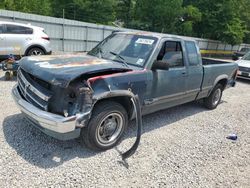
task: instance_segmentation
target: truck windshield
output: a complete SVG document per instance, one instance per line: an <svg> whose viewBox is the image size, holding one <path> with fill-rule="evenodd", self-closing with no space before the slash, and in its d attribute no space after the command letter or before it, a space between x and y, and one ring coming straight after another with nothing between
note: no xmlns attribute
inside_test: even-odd
<svg viewBox="0 0 250 188"><path fill-rule="evenodd" d="M250 61L250 52L248 53L241 59L246 60Z"/></svg>
<svg viewBox="0 0 250 188"><path fill-rule="evenodd" d="M127 64L136 66L143 67L153 50L156 44L158 39L154 37L149 36L135 35L119 33L115 34L112 34L102 42L99 44L89 52L88 51L88 55L96 56L97 57L111 60L123 63L124 64L124 60ZM123 62L121 62L121 58L123 58Z"/></svg>

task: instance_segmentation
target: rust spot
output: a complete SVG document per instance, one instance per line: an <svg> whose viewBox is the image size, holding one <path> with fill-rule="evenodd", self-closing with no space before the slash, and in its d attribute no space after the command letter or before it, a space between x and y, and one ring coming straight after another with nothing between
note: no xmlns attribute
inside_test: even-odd
<svg viewBox="0 0 250 188"><path fill-rule="evenodd" d="M43 62L39 63L39 66L45 68L55 69L64 68L79 67L93 65L98 65L108 63L108 61L104 60L95 59L91 59L83 62L71 62L54 64L49 62Z"/></svg>

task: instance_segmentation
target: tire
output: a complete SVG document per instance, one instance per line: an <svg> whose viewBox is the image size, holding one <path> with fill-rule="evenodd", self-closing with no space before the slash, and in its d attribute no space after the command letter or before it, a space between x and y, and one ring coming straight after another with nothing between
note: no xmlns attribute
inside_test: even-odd
<svg viewBox="0 0 250 188"><path fill-rule="evenodd" d="M217 108L217 107L219 104L220 103L223 91L223 86L221 84L217 84L212 91L208 97L204 99L204 101L205 107L211 110Z"/></svg>
<svg viewBox="0 0 250 188"><path fill-rule="evenodd" d="M35 47L33 48L32 48L28 51L27 56L32 56L45 55L45 52L40 48Z"/></svg>
<svg viewBox="0 0 250 188"><path fill-rule="evenodd" d="M128 117L127 112L122 105L116 102L111 101L107 101L99 104L95 107L90 120L87 127L82 128L80 138L88 148L98 151L104 151L112 148L118 144L122 137L125 129L127 128L128 121Z"/></svg>

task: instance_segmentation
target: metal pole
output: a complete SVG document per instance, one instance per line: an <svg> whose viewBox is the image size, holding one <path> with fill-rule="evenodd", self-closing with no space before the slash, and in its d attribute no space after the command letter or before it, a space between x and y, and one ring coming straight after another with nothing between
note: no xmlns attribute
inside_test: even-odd
<svg viewBox="0 0 250 188"><path fill-rule="evenodd" d="M105 26L103 26L102 34L102 38L104 41L105 35Z"/></svg>
<svg viewBox="0 0 250 188"><path fill-rule="evenodd" d="M220 42L217 42L216 51L218 51L219 43Z"/></svg>
<svg viewBox="0 0 250 188"><path fill-rule="evenodd" d="M86 30L85 43L85 51L89 50L88 49L88 26L86 26Z"/></svg>
<svg viewBox="0 0 250 188"><path fill-rule="evenodd" d="M65 43L64 45L65 33L65 24L64 26L65 22L65 11L63 8L63 21L62 28L63 26L62 31L62 35L63 33L62 40L62 47L63 53L65 50L65 45L64 47Z"/></svg>

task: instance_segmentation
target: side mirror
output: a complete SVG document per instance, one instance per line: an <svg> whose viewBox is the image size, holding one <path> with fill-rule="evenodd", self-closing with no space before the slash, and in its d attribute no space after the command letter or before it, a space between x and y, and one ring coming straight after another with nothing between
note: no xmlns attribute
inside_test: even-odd
<svg viewBox="0 0 250 188"><path fill-rule="evenodd" d="M161 60L157 60L153 63L152 70L169 70L169 66L168 62Z"/></svg>

